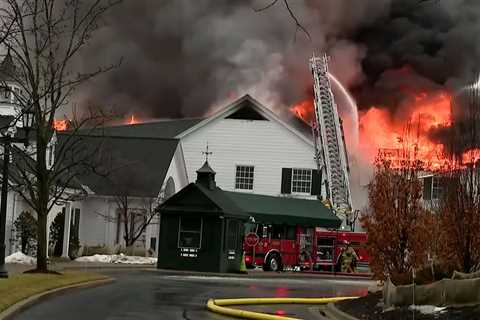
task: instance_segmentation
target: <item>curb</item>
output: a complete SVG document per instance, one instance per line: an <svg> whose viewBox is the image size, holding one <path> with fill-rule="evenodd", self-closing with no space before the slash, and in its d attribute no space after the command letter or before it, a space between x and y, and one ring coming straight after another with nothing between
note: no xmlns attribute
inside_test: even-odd
<svg viewBox="0 0 480 320"><path fill-rule="evenodd" d="M242 278L257 279L295 279L304 280L308 279L321 280L329 280L336 281L334 280L359 281L359 282L366 281L374 282L374 280L363 277L359 277L335 275L308 273L300 273L302 272L294 273L282 272L278 273L272 272L248 272L247 274L237 273L226 273L204 272L194 271L178 270L164 269L146 268L142 270L166 276L175 276L180 275L210 277L216 277L227 278L236 277L240 279Z"/></svg>
<svg viewBox="0 0 480 320"><path fill-rule="evenodd" d="M348 314L342 311L335 306L334 303L328 303L325 307L323 311L326 313L329 318L340 320L359 320L359 319Z"/></svg>
<svg viewBox="0 0 480 320"><path fill-rule="evenodd" d="M265 320L299 320L299 319L256 312L230 308L225 306L238 305L274 304L330 304L338 301L358 298L356 297L335 297L333 298L251 298L229 299L209 299L207 303L207 309L212 312L220 314L244 319Z"/></svg>
<svg viewBox="0 0 480 320"><path fill-rule="evenodd" d="M33 305L40 302L45 299L56 295L68 290L79 288L88 288L100 286L114 282L116 280L110 278L95 280L73 284L66 286L53 289L39 293L24 299L12 305L2 312L0 312L0 318L5 320L12 319L21 312Z"/></svg>

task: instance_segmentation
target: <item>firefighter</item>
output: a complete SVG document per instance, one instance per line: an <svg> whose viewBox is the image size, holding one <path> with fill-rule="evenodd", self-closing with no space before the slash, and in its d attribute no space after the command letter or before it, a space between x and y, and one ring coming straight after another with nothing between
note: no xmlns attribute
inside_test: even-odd
<svg viewBox="0 0 480 320"><path fill-rule="evenodd" d="M356 263L358 259L358 257L355 251L348 241L347 243L346 241L346 248L342 253L341 268L342 272L353 273L355 273Z"/></svg>

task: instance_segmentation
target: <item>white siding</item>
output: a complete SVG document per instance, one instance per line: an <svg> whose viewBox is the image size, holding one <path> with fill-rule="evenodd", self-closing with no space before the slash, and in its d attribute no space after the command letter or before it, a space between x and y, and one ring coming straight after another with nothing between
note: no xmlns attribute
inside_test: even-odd
<svg viewBox="0 0 480 320"><path fill-rule="evenodd" d="M181 144L178 144L175 152L166 174L162 187L159 191L163 191L166 183L171 176L175 184L175 193L184 187L189 183L186 172L185 167L185 162L182 150Z"/></svg>
<svg viewBox="0 0 480 320"><path fill-rule="evenodd" d="M7 256L17 251L20 251L20 242L16 241L15 237L14 222L18 217L24 210L28 210L33 213L33 210L29 208L26 202L16 193L9 190L7 200L6 226L5 230L6 232L5 238L6 250Z"/></svg>
<svg viewBox="0 0 480 320"><path fill-rule="evenodd" d="M185 162L182 149L181 144L179 144L176 150L169 167L163 183L161 193L161 197L166 184L170 176L173 180L175 185L175 193L182 189L189 183L186 172L185 167ZM147 228L146 231L146 241L147 249L150 249L150 244L151 238L155 238L157 243L156 248L158 251L159 229L159 221L158 217L155 217ZM155 252L155 256L158 254Z"/></svg>
<svg viewBox="0 0 480 320"><path fill-rule="evenodd" d="M37 216L35 212L20 195L12 191L8 192L7 205L6 230L5 245L6 243L6 254L7 256L13 253L21 250L21 244L16 237L14 223L19 216L22 212L27 211L32 212L33 216ZM51 210L48 216L47 221L47 242L49 238L50 228L51 224L58 213L61 212L61 207L55 205Z"/></svg>
<svg viewBox="0 0 480 320"><path fill-rule="evenodd" d="M89 197L81 202L81 207L72 203L72 208L80 208L79 240L81 245L94 246L104 245L109 246L113 246L115 242L117 225L115 219L115 204L113 199L98 197Z"/></svg>
<svg viewBox="0 0 480 320"><path fill-rule="evenodd" d="M282 168L305 168L316 169L314 158L314 148L278 122L274 121L223 119L218 119L193 132L182 139L182 145L185 156L188 178L191 183L196 180L196 170L200 168L205 160L205 156L201 152L205 150L208 141L209 149L213 154L209 156L209 163L216 172L216 181L218 186L225 190L233 191L235 186L235 175L236 165L254 165L254 184L253 189L254 193L278 196L281 192L281 182Z"/></svg>
<svg viewBox="0 0 480 320"><path fill-rule="evenodd" d="M81 206L72 203L72 208L80 208L80 218L79 239L81 245L94 246L105 246L112 247L116 245L117 231L117 204L112 197L100 197L92 196L82 201ZM148 208L149 204L152 199L144 198L131 198L129 201L129 207L134 208ZM121 223L119 233L119 244L125 247L125 242L123 238L123 225ZM146 235L146 243L148 247L149 238Z"/></svg>

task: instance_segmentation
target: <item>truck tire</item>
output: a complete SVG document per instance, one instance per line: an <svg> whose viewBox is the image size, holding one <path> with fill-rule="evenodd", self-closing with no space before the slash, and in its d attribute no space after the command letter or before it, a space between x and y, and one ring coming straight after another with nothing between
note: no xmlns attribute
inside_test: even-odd
<svg viewBox="0 0 480 320"><path fill-rule="evenodd" d="M281 258L277 253L273 253L269 255L266 261L263 266L263 270L266 271L271 271L278 272L283 270L283 266Z"/></svg>

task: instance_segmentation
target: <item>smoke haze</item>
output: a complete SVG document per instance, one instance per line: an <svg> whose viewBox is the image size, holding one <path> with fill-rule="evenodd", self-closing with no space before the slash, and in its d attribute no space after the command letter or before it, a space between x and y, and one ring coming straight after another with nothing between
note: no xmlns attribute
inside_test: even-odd
<svg viewBox="0 0 480 320"><path fill-rule="evenodd" d="M295 36L295 25L281 1L266 11L256 12L252 9L266 6L270 1L214 0L137 0L125 1L105 16L105 25L95 34L90 46L81 57L80 68L86 70L102 64L110 64L124 58L120 67L100 77L80 90L77 97L80 104L90 103L112 106L117 113L134 113L148 117L184 117L201 116L217 105L248 92L264 103L280 110L307 97L312 86L307 60L313 52L327 51L331 57L331 70L354 94L361 109L376 105L396 111L411 90L435 90L445 88L456 88L472 80L478 69L480 58L480 0L361 0L318 0L290 1L292 10L311 35L311 41L299 30Z"/></svg>

